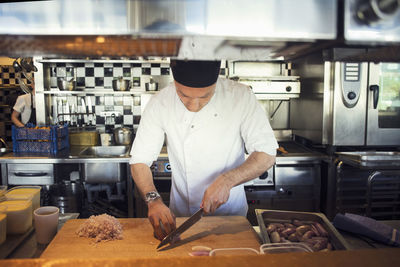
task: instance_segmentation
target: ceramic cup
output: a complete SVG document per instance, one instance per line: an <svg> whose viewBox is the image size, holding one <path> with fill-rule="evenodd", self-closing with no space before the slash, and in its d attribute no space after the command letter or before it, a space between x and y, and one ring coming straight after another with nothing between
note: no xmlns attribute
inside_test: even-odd
<svg viewBox="0 0 400 267"><path fill-rule="evenodd" d="M36 239L39 244L48 244L53 238L57 232L58 223L59 217L59 208L52 206L45 206L39 208L34 211L34 223L36 234Z"/></svg>

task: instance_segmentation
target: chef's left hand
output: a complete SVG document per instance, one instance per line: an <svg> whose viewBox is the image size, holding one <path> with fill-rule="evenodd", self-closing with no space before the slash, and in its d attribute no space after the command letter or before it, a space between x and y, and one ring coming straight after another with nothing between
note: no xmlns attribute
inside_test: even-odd
<svg viewBox="0 0 400 267"><path fill-rule="evenodd" d="M221 174L206 190L203 196L201 207L202 209L203 207L203 212L206 214L211 214L215 212L218 207L227 202L228 199L230 194L230 186L226 183L226 179Z"/></svg>

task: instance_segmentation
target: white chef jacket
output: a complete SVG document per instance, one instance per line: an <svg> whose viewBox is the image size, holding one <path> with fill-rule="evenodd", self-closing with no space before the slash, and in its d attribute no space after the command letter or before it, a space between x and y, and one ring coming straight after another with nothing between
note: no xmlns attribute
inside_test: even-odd
<svg viewBox="0 0 400 267"><path fill-rule="evenodd" d="M267 117L254 95L247 86L221 77L217 82L215 93L207 104L199 112L191 112L184 106L176 92L174 82L152 97L144 110L131 152L130 164L143 163L149 166L157 159L161 150L165 135L169 160L172 172L172 182L170 200L170 208L176 216L191 216L200 206L205 190L220 174L237 167L245 161L245 148L250 155L253 151L264 152L270 155L276 155L277 143ZM232 188L228 201L217 209L214 215L246 215L248 208L243 184Z"/></svg>
<svg viewBox="0 0 400 267"><path fill-rule="evenodd" d="M31 98L31 94L25 94L18 96L18 97L15 104L13 108L14 110L20 113L22 123L25 124L29 121L31 115L32 109ZM35 96L32 96L33 100L34 103L35 101Z"/></svg>

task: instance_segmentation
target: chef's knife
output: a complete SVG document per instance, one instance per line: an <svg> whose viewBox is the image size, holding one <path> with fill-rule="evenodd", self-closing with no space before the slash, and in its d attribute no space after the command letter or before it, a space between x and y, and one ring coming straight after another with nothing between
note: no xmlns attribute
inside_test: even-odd
<svg viewBox="0 0 400 267"><path fill-rule="evenodd" d="M169 243L170 243L177 237L188 229L198 221L200 220L203 214L203 209L201 208L188 219L184 222L177 228L163 239L156 249L158 249L163 246Z"/></svg>

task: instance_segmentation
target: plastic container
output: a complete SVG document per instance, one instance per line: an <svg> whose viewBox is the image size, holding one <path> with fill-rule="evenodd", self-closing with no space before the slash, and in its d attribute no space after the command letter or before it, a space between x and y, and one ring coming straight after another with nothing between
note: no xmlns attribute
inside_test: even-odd
<svg viewBox="0 0 400 267"><path fill-rule="evenodd" d="M13 124L12 129L13 151L15 153L19 153L23 152L28 153L38 153L55 154L59 151L65 148L69 147L68 129L68 125L66 124L62 126L50 126L36 127L30 123L27 127L15 127Z"/></svg>
<svg viewBox="0 0 400 267"><path fill-rule="evenodd" d="M1 206L0 207L0 245L5 242L6 238L7 230L7 207Z"/></svg>
<svg viewBox="0 0 400 267"><path fill-rule="evenodd" d="M32 202L23 200L9 200L0 202L0 207L7 207L7 234L22 234L26 232L32 225Z"/></svg>
<svg viewBox="0 0 400 267"><path fill-rule="evenodd" d="M69 139L70 145L79 145L94 146L99 144L99 132L97 131L87 131L83 132L70 132L69 135Z"/></svg>
<svg viewBox="0 0 400 267"><path fill-rule="evenodd" d="M261 245L260 249L260 253L263 254L274 254L280 253L301 252L313 252L313 250L307 245L303 243L271 243L269 244L265 244Z"/></svg>
<svg viewBox="0 0 400 267"><path fill-rule="evenodd" d="M33 211L40 207L40 195L41 187L39 186L17 186L8 190L6 194L6 200L31 200L32 202L32 213L33 215Z"/></svg>
<svg viewBox="0 0 400 267"><path fill-rule="evenodd" d="M210 252L209 256L219 256L238 255L258 255L259 253L258 251L252 248L217 248L219 249L214 249Z"/></svg>

